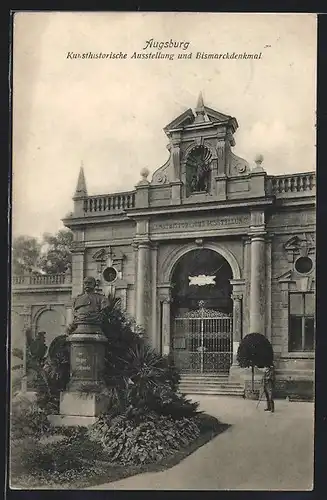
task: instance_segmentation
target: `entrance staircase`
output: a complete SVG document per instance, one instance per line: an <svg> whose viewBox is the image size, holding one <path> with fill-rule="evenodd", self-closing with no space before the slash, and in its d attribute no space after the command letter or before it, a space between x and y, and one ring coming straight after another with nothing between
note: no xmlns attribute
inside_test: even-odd
<svg viewBox="0 0 327 500"><path fill-rule="evenodd" d="M213 395L219 395L243 397L244 393L244 388L243 384L229 381L228 375L212 374L204 374L190 373L188 374L182 374L179 386L179 391L186 394Z"/></svg>

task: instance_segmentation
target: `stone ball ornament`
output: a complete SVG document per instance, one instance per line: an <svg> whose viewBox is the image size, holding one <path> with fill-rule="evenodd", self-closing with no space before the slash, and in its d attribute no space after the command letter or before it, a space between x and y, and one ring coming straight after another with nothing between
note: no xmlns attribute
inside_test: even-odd
<svg viewBox="0 0 327 500"><path fill-rule="evenodd" d="M256 171L261 172L259 171L264 171L263 166L262 168L263 159L264 161L264 156L262 154L258 154L255 156L254 163L255 161L255 166L253 170Z"/></svg>
<svg viewBox="0 0 327 500"><path fill-rule="evenodd" d="M264 156L261 154L257 154L255 157L254 162L255 160L255 163L260 165L262 164L264 160Z"/></svg>
<svg viewBox="0 0 327 500"><path fill-rule="evenodd" d="M140 172L141 177L145 180L146 180L150 173L149 169L147 167L143 167Z"/></svg>

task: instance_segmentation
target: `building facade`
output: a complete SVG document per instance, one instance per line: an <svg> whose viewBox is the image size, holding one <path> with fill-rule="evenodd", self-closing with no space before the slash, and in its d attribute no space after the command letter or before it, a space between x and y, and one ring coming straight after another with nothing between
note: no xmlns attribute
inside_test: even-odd
<svg viewBox="0 0 327 500"><path fill-rule="evenodd" d="M263 169L263 159L259 154L253 166L232 152L237 120L205 106L200 95L195 111L189 109L163 128L169 140L169 160L156 170L149 181L147 168L141 172L141 179L133 191L89 196L82 167L74 197L74 209L62 222L74 232L71 273L56 277L13 277L13 321L29 324L35 332L41 328L51 332L50 337L62 333L70 319L70 300L81 292L84 276L94 276L98 281L98 288L107 294L114 291L120 298L122 307L145 329L149 342L161 353L172 355L183 373L223 374L231 378L241 376L236 361L236 353L240 340L249 332L263 333L273 344L278 378L283 381L303 381L312 385L314 376L315 273L315 172L271 176ZM33 279L41 283L30 283Z"/></svg>

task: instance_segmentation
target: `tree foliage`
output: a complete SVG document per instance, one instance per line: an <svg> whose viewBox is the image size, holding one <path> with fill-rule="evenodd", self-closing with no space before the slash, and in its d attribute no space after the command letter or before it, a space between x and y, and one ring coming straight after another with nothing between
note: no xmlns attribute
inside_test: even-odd
<svg viewBox="0 0 327 500"><path fill-rule="evenodd" d="M259 368L270 366L273 362L273 349L271 344L267 338L263 335L258 333L250 333L244 337L240 343L237 354L237 361L241 367L250 367L255 366Z"/></svg>
<svg viewBox="0 0 327 500"><path fill-rule="evenodd" d="M55 234L45 233L40 241L39 239L24 235L14 238L12 246L12 271L14 275L21 275L33 272L51 274L63 273L71 263L71 246L73 239L73 233L69 230L64 229L59 231Z"/></svg>
<svg viewBox="0 0 327 500"><path fill-rule="evenodd" d="M43 240L42 245L43 251L40 256L39 263L41 269L48 274L53 274L64 273L69 265L71 265L71 246L73 239L73 233L69 230L60 230L54 235L46 232L43 236Z"/></svg>
<svg viewBox="0 0 327 500"><path fill-rule="evenodd" d="M40 255L41 249L41 243L36 238L22 235L17 237L13 240L12 251L12 270L13 274L17 275L21 275L27 272L31 272L35 271L38 267L38 263Z"/></svg>
<svg viewBox="0 0 327 500"><path fill-rule="evenodd" d="M252 369L252 390L254 385L254 367L262 368L270 366L273 364L273 349L271 344L265 336L259 333L250 333L241 340L237 353L237 360L240 366L244 368L251 367Z"/></svg>

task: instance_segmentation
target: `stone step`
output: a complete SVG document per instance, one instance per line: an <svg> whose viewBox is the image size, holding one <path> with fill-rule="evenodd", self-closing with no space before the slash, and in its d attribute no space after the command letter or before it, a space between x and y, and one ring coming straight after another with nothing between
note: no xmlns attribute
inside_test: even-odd
<svg viewBox="0 0 327 500"><path fill-rule="evenodd" d="M203 395L213 395L232 396L243 397L244 391L239 389L239 390L232 389L226 390L218 389L195 388L197 389L190 389L184 390L180 389L180 393L181 392L188 395L194 394Z"/></svg>
<svg viewBox="0 0 327 500"><path fill-rule="evenodd" d="M241 384L237 385L229 385L215 384L217 385L211 384L193 384L189 383L191 384L179 384L179 388L184 388L205 389L210 389L217 390L215 389L228 390L244 390L244 388Z"/></svg>
<svg viewBox="0 0 327 500"><path fill-rule="evenodd" d="M181 377L190 377L209 378L217 378L215 377L223 378L227 378L229 377L229 373L215 373L211 374L189 373L183 373L182 372Z"/></svg>
<svg viewBox="0 0 327 500"><path fill-rule="evenodd" d="M179 386L184 386L205 387L211 387L216 388L214 387L231 388L244 388L243 384L241 384L236 382L232 382L218 383L220 382L214 383L216 382L199 383L190 381L188 382L182 382L184 381L180 382Z"/></svg>
<svg viewBox="0 0 327 500"><path fill-rule="evenodd" d="M212 377L196 377L191 376L187 377L182 376L181 379L181 381L197 381L205 383L205 382L210 381L214 381L225 382L229 380L229 377L216 377L218 376Z"/></svg>
<svg viewBox="0 0 327 500"><path fill-rule="evenodd" d="M180 384L179 387L184 389L182 390L189 389L200 389L227 390L244 390L244 387L241 385L227 385L215 384L217 385L211 384Z"/></svg>

